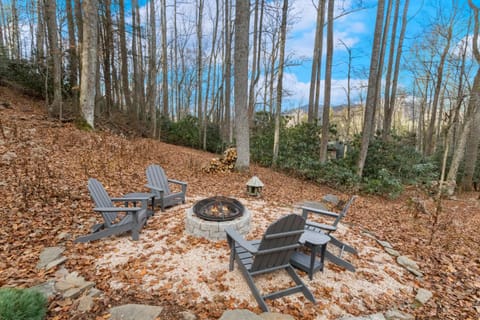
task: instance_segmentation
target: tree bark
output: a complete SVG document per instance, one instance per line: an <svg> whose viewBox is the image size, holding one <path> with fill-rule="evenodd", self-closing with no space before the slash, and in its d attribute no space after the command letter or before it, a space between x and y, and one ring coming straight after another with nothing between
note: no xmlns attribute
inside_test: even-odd
<svg viewBox="0 0 480 320"><path fill-rule="evenodd" d="M329 137L330 117L331 83L332 72L333 52L333 28L334 0L328 0L327 19L327 48L326 65L325 76L324 99L322 122L322 132L320 148L320 162L324 164L327 160L328 145Z"/></svg>
<svg viewBox="0 0 480 320"><path fill-rule="evenodd" d="M129 81L128 60L126 42L125 17L124 0L119 0L119 27L120 49L121 71L122 86L126 109L128 112L132 108L132 104L130 92Z"/></svg>
<svg viewBox="0 0 480 320"><path fill-rule="evenodd" d="M250 160L249 137L248 99L248 65L249 43L249 29L250 7L249 1L241 0L236 0L235 24L234 61L234 75L235 79L234 86L235 114L235 132L237 151L237 160L235 166L236 170L241 171L245 171L249 169Z"/></svg>
<svg viewBox="0 0 480 320"><path fill-rule="evenodd" d="M168 117L169 111L169 100L168 95L169 91L168 86L168 70L167 57L168 59L167 50L167 21L166 12L167 6L165 0L161 0L161 39L162 47L161 45L162 51L161 59L162 71L162 104L163 108L162 108L164 116Z"/></svg>
<svg viewBox="0 0 480 320"><path fill-rule="evenodd" d="M384 16L385 0L379 0L377 10L373 44L370 65L369 79L365 110L364 121L361 143L359 158L357 164L357 175L361 177L362 176L369 145L374 119L374 113L377 95L377 78L380 71L379 69L378 71L379 63L383 20Z"/></svg>
<svg viewBox="0 0 480 320"><path fill-rule="evenodd" d="M325 8L325 0L318 0L316 28L314 44L314 52L312 60L312 64L310 86L309 94L308 115L308 122L312 123L318 119L319 100L320 82L321 66L323 46L323 35Z"/></svg>
<svg viewBox="0 0 480 320"><path fill-rule="evenodd" d="M273 156L272 161L273 165L277 165L278 161L279 150L280 140L280 123L282 106L283 84L284 63L285 57L286 30L287 24L288 4L288 0L284 0L283 3L281 24L280 27L279 51L278 74L277 91L276 100L276 104L275 119Z"/></svg>
<svg viewBox="0 0 480 320"><path fill-rule="evenodd" d="M155 2L150 0L149 11L150 26L149 31L149 56L148 79L148 89L147 91L148 103L147 103L150 115L151 128L151 134L152 138L155 138L157 134L156 99L157 95L156 80L157 74L156 53L157 49L156 42L156 26L155 19L156 17ZM163 1L161 7L164 3Z"/></svg>
<svg viewBox="0 0 480 320"><path fill-rule="evenodd" d="M82 64L80 98L80 107L82 116L89 126L94 127L94 116L95 104L97 68L97 44L98 32L97 28L98 14L98 4L97 0L84 0L82 4L84 13L83 24L84 22L83 29Z"/></svg>
<svg viewBox="0 0 480 320"><path fill-rule="evenodd" d="M449 23L447 31L446 38L447 43L443 49L437 69L437 78L435 82L435 87L434 96L432 104L432 108L430 116L430 122L427 131L425 144L426 148L426 155L431 155L433 152L435 147L434 136L435 128L438 106L440 98L440 94L442 89L443 79L443 75L446 58L450 48L453 31L453 16Z"/></svg>
<svg viewBox="0 0 480 320"><path fill-rule="evenodd" d="M70 86L74 87L78 85L78 64L77 49L75 33L75 27L73 15L73 10L71 0L66 0L66 10L68 33L68 37L69 47L68 51L69 55L69 78Z"/></svg>
<svg viewBox="0 0 480 320"><path fill-rule="evenodd" d="M49 107L49 112L51 115L53 111L58 111L60 120L62 120L62 91L61 58L61 54L58 41L58 30L56 18L56 0L46 0L44 4L46 22L48 30L48 37L50 50L52 58L53 72L53 85L54 95L52 103Z"/></svg>

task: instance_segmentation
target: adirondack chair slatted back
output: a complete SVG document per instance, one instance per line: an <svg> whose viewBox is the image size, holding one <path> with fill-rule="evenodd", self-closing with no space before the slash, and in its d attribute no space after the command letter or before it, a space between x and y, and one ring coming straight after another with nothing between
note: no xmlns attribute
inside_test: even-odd
<svg viewBox="0 0 480 320"><path fill-rule="evenodd" d="M332 226L336 227L341 220L345 217L349 209L356 197L355 195L350 198L350 199L339 214L338 216L332 224Z"/></svg>
<svg viewBox="0 0 480 320"><path fill-rule="evenodd" d="M114 206L108 194L101 183L97 179L91 178L88 181L88 189L90 193L91 197L95 204L95 206L101 208L112 207ZM118 212L109 212L107 213L102 213L105 223L109 227L112 225L117 217Z"/></svg>
<svg viewBox="0 0 480 320"><path fill-rule="evenodd" d="M298 242L300 237L304 231L305 219L297 214L291 214L278 220L268 227L264 235L258 248L259 252L255 256L252 264L250 270L252 272L284 266L288 264L291 256L298 247L300 246Z"/></svg>
<svg viewBox="0 0 480 320"><path fill-rule="evenodd" d="M168 180L163 169L163 168L158 165L153 165L148 166L146 170L147 180L150 185L156 186L163 189L166 195L170 194L170 190L168 182ZM152 190L152 192L157 194L158 197L160 193L153 190Z"/></svg>

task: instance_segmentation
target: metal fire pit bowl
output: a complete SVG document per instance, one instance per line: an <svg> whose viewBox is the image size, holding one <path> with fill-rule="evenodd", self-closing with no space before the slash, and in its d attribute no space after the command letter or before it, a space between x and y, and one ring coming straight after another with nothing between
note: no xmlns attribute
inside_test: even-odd
<svg viewBox="0 0 480 320"><path fill-rule="evenodd" d="M228 221L236 219L238 217L242 216L245 210L244 206L237 200L235 199L222 196L216 196L208 198L198 201L193 207L193 211L196 216L204 220L211 221Z"/></svg>

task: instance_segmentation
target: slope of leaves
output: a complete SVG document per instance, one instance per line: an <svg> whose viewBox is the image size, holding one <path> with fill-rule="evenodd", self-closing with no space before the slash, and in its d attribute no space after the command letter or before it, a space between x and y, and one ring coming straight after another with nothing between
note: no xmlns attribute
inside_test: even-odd
<svg viewBox="0 0 480 320"><path fill-rule="evenodd" d="M142 255L129 262L130 268L119 275L133 284L127 288L112 290L109 283L113 276L113 270L96 270L95 264L109 248L103 240L86 245L74 245L71 240L86 233L95 219L92 215L92 205L86 187L87 178L94 177L103 182L111 196L141 190L145 182L144 171L148 164L156 163L164 167L168 175L189 182L188 194L198 196L221 194L237 197L244 197L246 181L254 174L260 176L265 185L263 197L268 206L290 206L303 200L317 200L326 193L340 194L334 190L319 186L253 165L249 173L229 173L207 174L201 170L215 155L197 150L165 144L149 139L128 139L116 136L107 132L82 132L70 124L61 124L46 118L42 101L35 101L0 87L0 100L6 100L11 108L1 109L0 136L0 196L3 200L0 210L0 219L4 222L0 228L0 286L30 287L52 277L54 271L40 271L35 268L40 251L47 246L65 245L66 266L70 271L79 270L85 278L95 281L99 289L106 291L106 298L95 306L90 318L103 315L109 306L124 303L148 303L165 305L164 319L175 319L180 310L191 309L202 319L216 318L234 303L223 296L215 296L201 304L192 303L198 292L188 291L173 295L167 286L152 292L144 292L136 284L142 271ZM378 238L389 241L396 249L418 261L425 276L417 285L434 291L434 298L422 308L414 309L405 300L405 310L416 314L419 318L478 319L480 280L479 224L480 214L478 201L473 194L461 195L457 200L445 200L432 238L434 204L416 190L410 190L394 201L373 197L359 197L346 220L357 231L365 229L375 234ZM71 319L72 304L53 299L49 307L49 316L56 319ZM369 301L373 311L388 307L393 302L378 296L378 301ZM420 213L411 197L422 197L429 214ZM349 301L337 301L326 288L321 292L314 292L315 296L331 297L331 303L344 304ZM288 310L288 313L310 319L315 316L303 310ZM151 228L160 227L165 219L162 215ZM180 225L172 224L171 234L179 233ZM245 302L235 304L235 308L252 307ZM173 248L182 249L175 245L176 237L172 236L170 240ZM312 309L318 312L326 306L321 304ZM355 303L348 304L353 314ZM255 236L264 229L254 231ZM405 297L398 297L398 304Z"/></svg>

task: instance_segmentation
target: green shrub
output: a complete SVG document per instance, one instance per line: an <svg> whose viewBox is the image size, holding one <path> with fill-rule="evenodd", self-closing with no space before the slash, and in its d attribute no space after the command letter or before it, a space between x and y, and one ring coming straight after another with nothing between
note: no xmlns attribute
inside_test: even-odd
<svg viewBox="0 0 480 320"><path fill-rule="evenodd" d="M325 163L320 166L315 181L321 184L324 184L337 189L342 190L350 190L355 189L358 187L360 180L354 169L348 166L345 161L341 160L333 160Z"/></svg>
<svg viewBox="0 0 480 320"><path fill-rule="evenodd" d="M361 186L362 191L370 194L387 195L391 198L397 197L403 191L403 187L401 181L397 178L390 174L388 170L384 169L380 169L378 173L374 176L364 177Z"/></svg>
<svg viewBox="0 0 480 320"><path fill-rule="evenodd" d="M0 288L0 320L41 320L45 318L47 307L47 299L42 293L28 289L4 288Z"/></svg>

